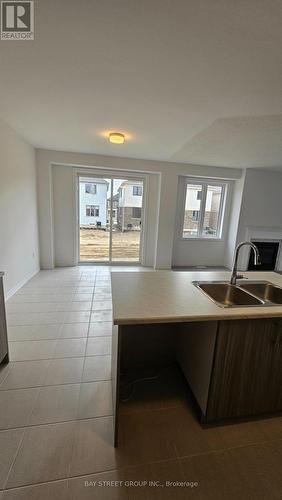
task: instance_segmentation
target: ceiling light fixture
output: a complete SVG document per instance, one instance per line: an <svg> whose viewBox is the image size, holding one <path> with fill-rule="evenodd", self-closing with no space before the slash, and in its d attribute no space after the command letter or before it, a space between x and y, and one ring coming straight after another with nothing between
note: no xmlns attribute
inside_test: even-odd
<svg viewBox="0 0 282 500"><path fill-rule="evenodd" d="M123 144L125 142L125 138L124 134L116 132L113 132L109 134L109 141L114 144Z"/></svg>

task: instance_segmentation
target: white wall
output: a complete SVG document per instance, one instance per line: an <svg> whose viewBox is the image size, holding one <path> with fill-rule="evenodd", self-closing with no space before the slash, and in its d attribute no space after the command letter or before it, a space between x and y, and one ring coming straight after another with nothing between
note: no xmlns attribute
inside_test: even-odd
<svg viewBox="0 0 282 500"><path fill-rule="evenodd" d="M244 239L247 226L273 227L282 228L282 172L267 171L251 169L247 169L244 187L238 233L238 240Z"/></svg>
<svg viewBox="0 0 282 500"><path fill-rule="evenodd" d="M259 230L265 228L269 231L273 230L282 231L282 173L280 172L251 169L247 169L245 178L239 222L238 226L237 243L245 240L249 238L250 228ZM243 260L246 260L246 255L249 249L245 249L245 251L241 253L241 257L238 266L242 267Z"/></svg>
<svg viewBox="0 0 282 500"><path fill-rule="evenodd" d="M71 172L73 167L99 167L105 170L114 171L132 171L138 176L147 175L148 208L145 222L147 229L145 246L146 254L144 264L153 265L157 268L170 268L173 260L173 249L178 191L178 180L179 176L211 177L221 179L239 179L242 173L240 169L209 167L200 167L196 165L191 165L154 161L103 156L88 154L72 153L43 150L37 150L37 157L39 205L40 231L41 264L43 268L51 268L55 265L54 250L54 227L52 203L52 175L51 164L67 165ZM184 260L183 265L195 265L197 258L197 251L191 249L190 257ZM72 237L69 229L69 237ZM70 208L68 214L72 213Z"/></svg>
<svg viewBox="0 0 282 500"><path fill-rule="evenodd" d="M59 165L61 166L52 167L52 191L51 195L53 203L53 244L54 266L73 266L76 258L75 247L75 236L74 219L76 216L76 209L74 201L74 179L73 170L69 167Z"/></svg>
<svg viewBox="0 0 282 500"><path fill-rule="evenodd" d="M35 154L34 149L9 127L0 120L0 270L5 272L4 283L6 296L12 295L20 286L37 272L39 268L37 215L36 182Z"/></svg>
<svg viewBox="0 0 282 500"><path fill-rule="evenodd" d="M224 263L226 267L230 269L232 267L234 256L234 251L236 244L237 240L239 219L241 210L241 206L243 193L245 178L245 171L240 180L234 181L233 186L231 203L230 212L230 216L228 224L228 231L226 243L225 254L225 258Z"/></svg>

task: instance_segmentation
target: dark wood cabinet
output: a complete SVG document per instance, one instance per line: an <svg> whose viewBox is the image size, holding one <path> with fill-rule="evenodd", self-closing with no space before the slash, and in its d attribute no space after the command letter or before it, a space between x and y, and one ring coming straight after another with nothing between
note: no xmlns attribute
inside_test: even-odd
<svg viewBox="0 0 282 500"><path fill-rule="evenodd" d="M5 303L4 298L3 281L3 277L0 272L0 363L2 362L6 363L9 361L8 348L7 329L6 324Z"/></svg>
<svg viewBox="0 0 282 500"><path fill-rule="evenodd" d="M229 417L251 416L282 411L282 319L263 319L220 321L218 327L206 414L203 420L210 422Z"/></svg>
<svg viewBox="0 0 282 500"><path fill-rule="evenodd" d="M115 447L118 443L118 426L120 375L132 371L135 379L138 370L152 368L161 373L162 369L177 361L194 395L199 410L201 423L206 424L215 424L238 418L246 419L259 416L280 414L282 410L282 318L264 318L260 319L247 319L156 324L122 325L113 327L112 349L113 396L115 432Z"/></svg>

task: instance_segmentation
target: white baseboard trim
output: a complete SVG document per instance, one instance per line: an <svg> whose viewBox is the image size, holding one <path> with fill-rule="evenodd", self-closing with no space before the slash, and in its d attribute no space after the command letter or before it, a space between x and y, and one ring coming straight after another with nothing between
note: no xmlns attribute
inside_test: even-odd
<svg viewBox="0 0 282 500"><path fill-rule="evenodd" d="M18 283L12 288L5 293L5 303L9 299L23 286L34 276L40 271L40 270L39 266L36 270L26 277L20 282Z"/></svg>
<svg viewBox="0 0 282 500"><path fill-rule="evenodd" d="M170 270L173 268L170 266L154 266L154 269L157 270Z"/></svg>

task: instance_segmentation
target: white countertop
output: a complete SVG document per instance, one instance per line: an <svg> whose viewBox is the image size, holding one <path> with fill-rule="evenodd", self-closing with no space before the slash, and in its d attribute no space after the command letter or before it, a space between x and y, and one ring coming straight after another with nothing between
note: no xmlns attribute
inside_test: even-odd
<svg viewBox="0 0 282 500"><path fill-rule="evenodd" d="M276 317L282 317L282 306L266 306L223 308L218 306L193 285L192 281L230 281L230 272L221 271L207 272L184 272L162 271L153 271L151 272L115 272L111 273L112 281L113 313L114 324L118 325L150 323L181 322L249 318ZM272 272L245 272L244 276L251 280L269 281L282 287L282 275Z"/></svg>

